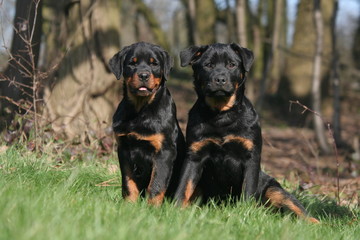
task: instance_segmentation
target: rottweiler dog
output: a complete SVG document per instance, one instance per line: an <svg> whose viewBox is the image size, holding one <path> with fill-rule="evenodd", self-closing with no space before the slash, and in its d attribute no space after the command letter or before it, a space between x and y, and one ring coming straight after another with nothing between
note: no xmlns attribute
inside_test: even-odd
<svg viewBox="0 0 360 240"><path fill-rule="evenodd" d="M113 128L118 144L117 148L122 178L122 196L132 203L147 192L149 205L161 205L165 196L173 195L177 186L182 163L184 156L185 141L176 117L176 106L165 84L172 66L172 60L167 52L159 46L143 42L139 42L126 47L112 57L108 64L117 79L124 78L123 89L123 97L113 117Z"/></svg>
<svg viewBox="0 0 360 240"><path fill-rule="evenodd" d="M297 199L284 190L276 180L263 172L260 167L262 143L262 138L258 115L250 102L244 95L246 74L253 63L254 57L251 51L236 44L217 44L190 47L180 53L181 67L191 65L193 70L194 84L198 99L190 111L186 133L187 153L181 175L180 183L175 195L176 201L184 207L196 196L200 196L205 201L211 198L221 200L228 198L237 199L243 195L245 199L253 197L265 204L270 204L278 208L287 207L299 216L307 219L312 222L319 222L315 218L309 217L304 208Z"/></svg>

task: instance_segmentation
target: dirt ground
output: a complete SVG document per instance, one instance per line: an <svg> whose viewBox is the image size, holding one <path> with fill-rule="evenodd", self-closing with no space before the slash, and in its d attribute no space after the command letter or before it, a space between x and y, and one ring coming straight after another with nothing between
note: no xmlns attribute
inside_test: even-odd
<svg viewBox="0 0 360 240"><path fill-rule="evenodd" d="M339 184L341 205L360 206L360 158L359 153L360 119L360 105L354 106L355 102L359 103L360 97L356 95L343 99L341 123L342 131L342 138L349 147L338 149L338 157L334 152L330 155L322 155L316 142L314 133L309 126L311 123L311 118L310 113L300 126L290 126L272 114L272 110L268 108L264 107L264 112L261 120L263 139L262 162L262 168L273 177L277 178L280 182L285 179L291 183L295 187L308 190L315 194L325 195L336 200L337 186L337 169L339 173ZM174 81L168 85L172 95L176 103L179 122L185 134L188 112L196 98L191 82L186 82ZM301 115L301 111L294 111L295 118L305 118ZM329 142L333 141L329 136ZM340 166L337 168L337 160ZM354 152L354 147L358 150Z"/></svg>

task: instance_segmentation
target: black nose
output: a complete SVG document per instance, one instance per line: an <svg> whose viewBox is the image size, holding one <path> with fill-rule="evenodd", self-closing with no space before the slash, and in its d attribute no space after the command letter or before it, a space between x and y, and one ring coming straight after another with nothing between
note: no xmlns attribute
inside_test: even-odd
<svg viewBox="0 0 360 240"><path fill-rule="evenodd" d="M149 79L150 75L148 72L140 72L142 73L138 73L139 78L143 81L147 81Z"/></svg>
<svg viewBox="0 0 360 240"><path fill-rule="evenodd" d="M225 85L226 81L225 77L218 77L215 79L215 83L218 85Z"/></svg>

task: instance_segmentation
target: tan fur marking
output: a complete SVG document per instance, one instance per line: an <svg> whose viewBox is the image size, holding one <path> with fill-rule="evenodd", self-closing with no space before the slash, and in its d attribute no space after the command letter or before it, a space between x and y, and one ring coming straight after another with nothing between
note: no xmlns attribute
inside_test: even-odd
<svg viewBox="0 0 360 240"><path fill-rule="evenodd" d="M280 192L271 190L271 188L270 188L266 191L265 196L268 200L269 198L270 203L276 207L279 208L283 205L284 199L285 201L283 194Z"/></svg>
<svg viewBox="0 0 360 240"><path fill-rule="evenodd" d="M150 63L152 63L156 60L155 59L151 57L150 59Z"/></svg>
<svg viewBox="0 0 360 240"><path fill-rule="evenodd" d="M236 99L236 95L234 93L233 95L229 97L225 97L220 99L216 99L209 97L205 97L205 100L208 105L212 108L221 111L226 111L233 107L233 106L235 103Z"/></svg>
<svg viewBox="0 0 360 240"><path fill-rule="evenodd" d="M290 200L285 198L285 196L280 192L275 190L271 190L271 188L270 188L266 191L265 196L265 197L269 199L270 203L274 206L278 208L285 206L295 213L295 214L301 218L303 218L309 222L314 223L321 223L315 218L306 216L305 213Z"/></svg>
<svg viewBox="0 0 360 240"><path fill-rule="evenodd" d="M291 201L288 199L287 198L284 202L285 207L286 206L297 215L300 217L306 217L303 211L298 207Z"/></svg>
<svg viewBox="0 0 360 240"><path fill-rule="evenodd" d="M154 197L153 198L149 198L148 201L149 204L156 206L160 206L162 203L165 195L165 191L162 192Z"/></svg>
<svg viewBox="0 0 360 240"><path fill-rule="evenodd" d="M152 74L151 73L149 80L148 79L148 84L151 89L158 89L161 82L161 78L158 78L156 77Z"/></svg>
<svg viewBox="0 0 360 240"><path fill-rule="evenodd" d="M320 221L317 219L313 217L307 217L306 220L311 223L320 224Z"/></svg>
<svg viewBox="0 0 360 240"><path fill-rule="evenodd" d="M182 207L185 207L189 205L190 199L194 191L193 185L192 181L189 181L186 186L184 198L182 205Z"/></svg>
<svg viewBox="0 0 360 240"><path fill-rule="evenodd" d="M138 60L135 56L132 60L132 61L136 63Z"/></svg>
<svg viewBox="0 0 360 240"><path fill-rule="evenodd" d="M130 136L135 138L138 140L147 141L154 147L156 152L160 151L161 147L162 149L162 144L164 140L164 135L160 133L156 134L149 135L147 136L139 134L135 132L131 132L129 133L118 133L115 135L119 137L126 136Z"/></svg>
<svg viewBox="0 0 360 240"><path fill-rule="evenodd" d="M221 143L222 142L218 139L212 138L208 138L204 139L200 141L192 143L190 147L191 151L196 152L197 152L202 149L202 148L210 143L215 143L213 144L220 145Z"/></svg>
<svg viewBox="0 0 360 240"><path fill-rule="evenodd" d="M137 186L135 182L128 176L126 176L126 180L129 192L129 194L126 198L127 201L131 202L135 202L137 199L139 195L139 191Z"/></svg>
<svg viewBox="0 0 360 240"><path fill-rule="evenodd" d="M286 206L298 216L305 219L307 221L313 223L321 223L315 218L306 216L306 214L291 201L287 199L286 201L285 199L284 205Z"/></svg>
<svg viewBox="0 0 360 240"><path fill-rule="evenodd" d="M200 141L194 142L191 144L190 149L193 152L197 152L201 150L202 148L211 143L215 144L220 146L226 143L233 141L239 142L249 151L253 149L254 145L254 143L250 140L239 136L233 135L227 135L229 136L225 136L223 140L218 139L214 138L206 138Z"/></svg>
<svg viewBox="0 0 360 240"><path fill-rule="evenodd" d="M254 145L254 143L250 140L249 139L234 135L229 135L224 138L224 143L227 143L233 141L240 142L246 149L250 151L251 150L253 149Z"/></svg>

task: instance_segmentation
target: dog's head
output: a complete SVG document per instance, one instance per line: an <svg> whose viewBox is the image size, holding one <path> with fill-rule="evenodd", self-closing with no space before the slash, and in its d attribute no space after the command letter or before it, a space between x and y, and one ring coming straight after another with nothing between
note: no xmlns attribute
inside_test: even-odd
<svg viewBox="0 0 360 240"><path fill-rule="evenodd" d="M248 72L253 62L254 58L253 52L236 44L232 43L233 44L215 44L203 46L192 46L180 52L181 66L191 65L194 72L194 83L196 92L200 98L204 98L210 107L217 109L221 111L229 109L234 103L239 89L244 89L245 74Z"/></svg>
<svg viewBox="0 0 360 240"><path fill-rule="evenodd" d="M109 67L118 80L123 76L124 78L124 85L126 89L126 93L138 98L151 96L155 93L168 77L172 64L172 59L166 51L159 46L152 44L143 42L139 42L123 48L123 49L112 57L109 62Z"/></svg>

